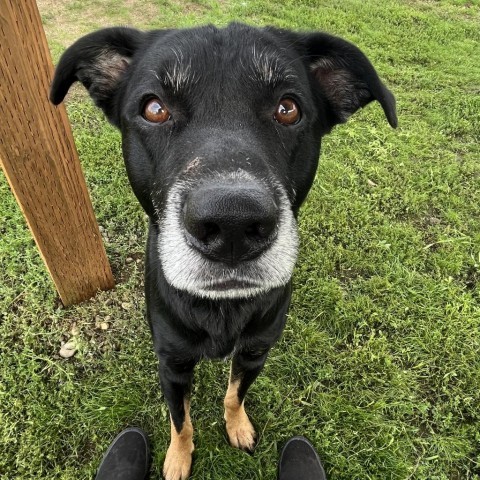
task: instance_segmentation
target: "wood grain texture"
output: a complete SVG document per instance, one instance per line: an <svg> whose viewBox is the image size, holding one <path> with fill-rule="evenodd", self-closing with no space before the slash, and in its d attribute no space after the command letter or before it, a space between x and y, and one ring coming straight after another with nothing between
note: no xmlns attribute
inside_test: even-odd
<svg viewBox="0 0 480 480"><path fill-rule="evenodd" d="M47 98L52 78L53 66L38 10L34 0L0 0L0 162L14 194L22 210L64 305L68 305L82 301L92 296L100 289L108 289L114 287L114 281L88 193L64 105L53 107Z"/></svg>

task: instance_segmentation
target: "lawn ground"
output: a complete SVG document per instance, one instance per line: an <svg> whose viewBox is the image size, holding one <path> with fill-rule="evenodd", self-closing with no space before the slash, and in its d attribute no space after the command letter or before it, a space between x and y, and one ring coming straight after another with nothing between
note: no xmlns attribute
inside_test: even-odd
<svg viewBox="0 0 480 480"><path fill-rule="evenodd" d="M261 437L253 457L227 446L221 406L229 369L227 362L203 363L197 368L192 406L196 448L193 479L274 479L279 450L289 435L304 434L317 446L330 480L375 479L480 480L480 147L480 5L478 1L317 1L309 0L209 1L67 1L39 0L39 6L54 59L78 36L105 25L126 24L143 28L186 27L211 22L222 26L235 19L258 25L273 24L294 29L323 30L348 38L365 52L398 99L399 129L390 129L378 104L371 104L325 138L316 183L300 215L301 255L294 276L295 293L286 329L245 403ZM122 163L119 134L108 124L79 87L68 98L68 110L84 171L117 281L117 288L77 307L62 308L4 177L0 178L0 479L90 480L108 443L125 425L143 426L153 443L153 477L158 479L169 436L168 412L157 385L156 364L143 311L142 275L146 220L129 187ZM61 342L74 339L79 350L70 360L59 357Z"/></svg>

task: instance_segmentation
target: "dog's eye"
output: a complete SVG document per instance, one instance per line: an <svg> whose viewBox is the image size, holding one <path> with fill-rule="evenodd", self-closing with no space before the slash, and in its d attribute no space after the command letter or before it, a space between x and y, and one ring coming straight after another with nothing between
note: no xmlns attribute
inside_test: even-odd
<svg viewBox="0 0 480 480"><path fill-rule="evenodd" d="M283 125L292 125L298 123L301 117L300 110L296 102L289 98L283 98L278 104L274 115L274 119L279 123Z"/></svg>
<svg viewBox="0 0 480 480"><path fill-rule="evenodd" d="M169 111L161 101L157 98L151 98L145 105L143 111L143 117L148 121L154 123L163 123L167 121L172 117Z"/></svg>

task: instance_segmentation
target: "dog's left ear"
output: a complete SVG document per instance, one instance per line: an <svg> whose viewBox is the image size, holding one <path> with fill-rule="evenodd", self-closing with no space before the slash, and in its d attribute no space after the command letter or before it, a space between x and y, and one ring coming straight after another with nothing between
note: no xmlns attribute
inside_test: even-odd
<svg viewBox="0 0 480 480"><path fill-rule="evenodd" d="M324 33L301 34L302 41L300 42L306 50L306 60L309 68L319 86L331 109L333 125L344 122L356 111L376 99L380 103L390 125L396 129L397 121L395 99L393 95L380 80L373 66L364 54L354 45L340 38Z"/></svg>

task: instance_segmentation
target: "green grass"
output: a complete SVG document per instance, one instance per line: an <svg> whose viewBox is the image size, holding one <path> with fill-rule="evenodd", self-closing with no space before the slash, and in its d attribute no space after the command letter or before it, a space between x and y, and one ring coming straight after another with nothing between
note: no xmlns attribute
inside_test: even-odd
<svg viewBox="0 0 480 480"><path fill-rule="evenodd" d="M295 292L286 331L247 397L247 408L261 437L253 457L228 447L222 419L222 401L228 376L228 363L203 363L197 368L192 407L196 448L193 479L274 479L279 450L289 436L302 433L310 438L323 458L329 479L398 479L451 480L480 479L480 63L480 6L478 1L272 1L133 1L135 14L115 0L52 4L40 1L42 16L55 60L63 49L62 34L81 34L106 24L129 24L145 28L192 26L210 22L223 26L234 19L254 24L329 31L359 44L397 97L400 129L390 130L378 104L371 105L324 139L318 177L300 216L302 250L294 278ZM157 385L156 361L143 315L142 271L146 221L129 187L121 158L120 137L79 90L70 97L68 111L98 220L105 232L106 248L119 284L114 291L101 293L93 300L71 308L62 308L22 217L3 176L0 183L0 479L90 479L106 447L118 431L129 424L145 427L153 443L153 478L158 478L169 437L168 412ZM58 356L61 342L71 338L73 325L80 351L69 361ZM111 328L103 331L94 325L107 317ZM127 264L130 255L140 261Z"/></svg>

